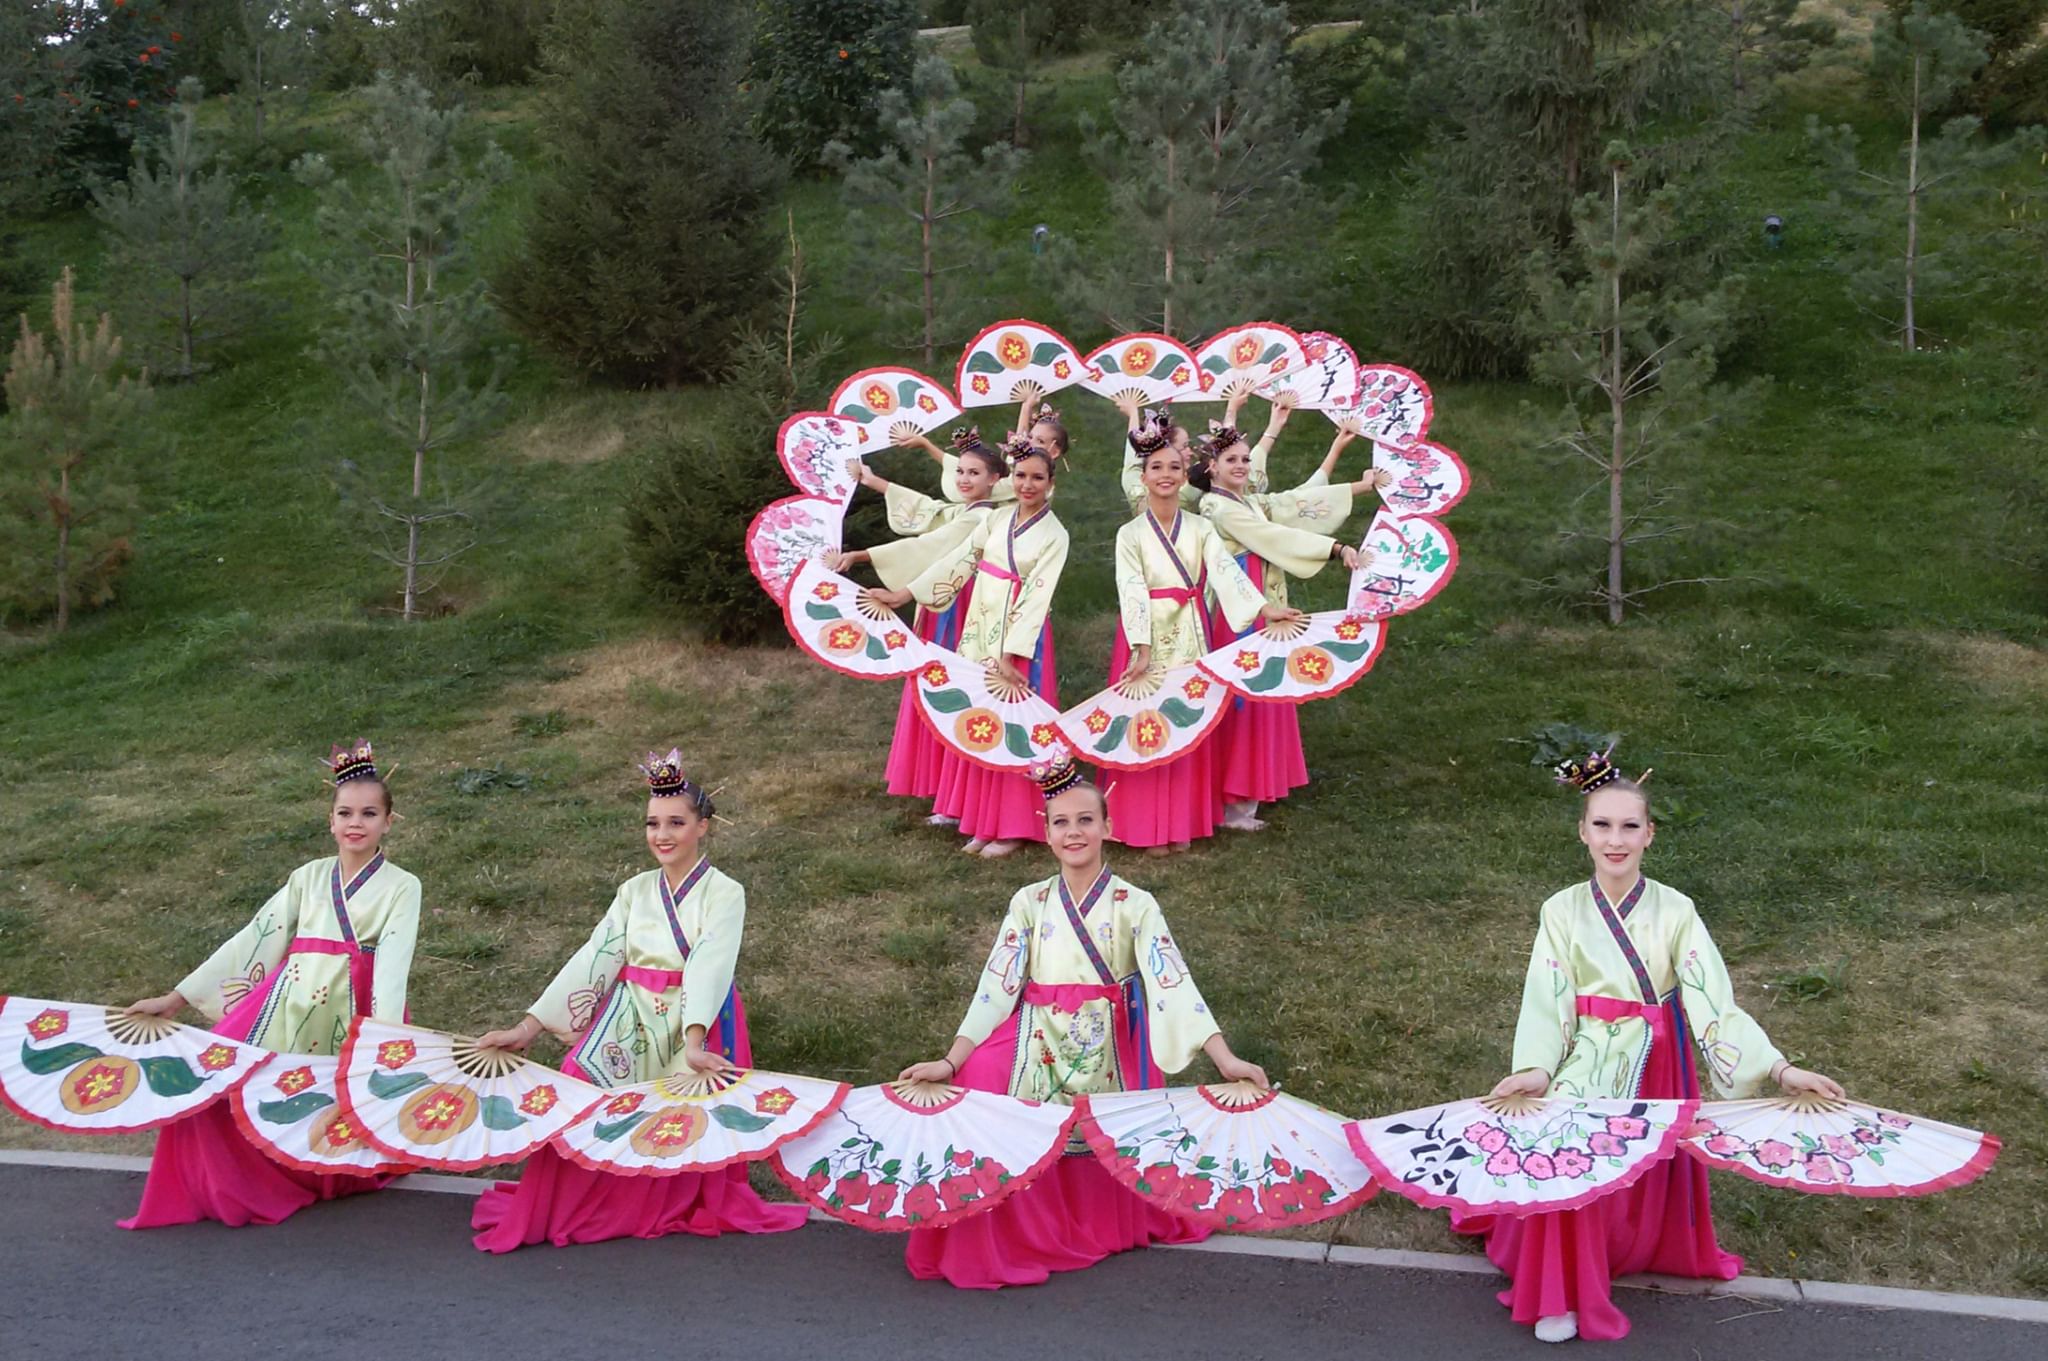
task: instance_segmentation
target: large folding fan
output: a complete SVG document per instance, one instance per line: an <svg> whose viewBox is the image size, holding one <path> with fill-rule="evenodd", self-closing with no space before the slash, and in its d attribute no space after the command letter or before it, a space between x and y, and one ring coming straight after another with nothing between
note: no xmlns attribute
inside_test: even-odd
<svg viewBox="0 0 2048 1361"><path fill-rule="evenodd" d="M1811 1097L1703 1103L1684 1141L1685 1151L1708 1164L1764 1183L1813 1193L1881 1197L1923 1196L1973 1181L1989 1169L2002 1146L1996 1136L1861 1103Z"/></svg>
<svg viewBox="0 0 2048 1361"><path fill-rule="evenodd" d="M503 1050L481 1049L471 1040L422 1029L358 1018L341 1050L338 1094L344 1114L358 1120L364 1138L393 1157L440 1170L459 1171L517 1161L547 1142L602 1096L594 1086Z"/></svg>
<svg viewBox="0 0 2048 1361"><path fill-rule="evenodd" d="M1211 735L1227 711L1231 691L1194 662L1163 670L1151 669L1134 678L1120 680L1059 715L1057 728L1080 758L1111 769L1137 771L1168 762L1196 748Z"/></svg>
<svg viewBox="0 0 2048 1361"><path fill-rule="evenodd" d="M360 1122L341 1108L338 1098L339 1059L335 1056L282 1054L263 1073L238 1086L229 1096L233 1118L245 1137L279 1163L307 1172L372 1175L410 1171L414 1164L393 1159L364 1138Z"/></svg>
<svg viewBox="0 0 2048 1361"><path fill-rule="evenodd" d="M1388 472L1393 481L1378 492L1389 510L1400 516L1439 515L1461 502L1469 488L1469 473L1459 455L1444 446L1420 440L1403 444L1375 443L1373 458L1374 469Z"/></svg>
<svg viewBox="0 0 2048 1361"><path fill-rule="evenodd" d="M837 1109L850 1089L846 1083L747 1069L727 1077L677 1072L649 1082L611 1089L553 1138L556 1149L569 1159L591 1170L630 1176L660 1176L712 1170L763 1157L810 1131Z"/></svg>
<svg viewBox="0 0 2048 1361"><path fill-rule="evenodd" d="M941 1084L894 1083L853 1089L837 1109L808 1134L783 1145L774 1153L776 1171L797 1195L834 1217L870 1230L890 1232L945 1226L993 1207L1038 1176L1063 1153L1074 1109Z"/></svg>
<svg viewBox="0 0 2048 1361"><path fill-rule="evenodd" d="M172 1021L104 1006L18 997L0 998L0 1100L21 1117L52 1129L82 1133L136 1133L191 1115L226 1094L272 1057L271 1052Z"/></svg>
<svg viewBox="0 0 2048 1361"><path fill-rule="evenodd" d="M1465 1099L1344 1126L1352 1149L1378 1182L1422 1206L1515 1217L1581 1207L1630 1185L1651 1167L1674 1156L1682 1129L1691 1121L1697 1102L1559 1097Z"/></svg>
<svg viewBox="0 0 2048 1361"><path fill-rule="evenodd" d="M1433 395L1422 377L1407 369L1393 365L1375 364L1359 367L1356 397L1349 406L1326 406L1325 413L1334 425L1355 421L1362 434L1378 443L1400 444L1421 439L1426 433L1433 417Z"/></svg>
<svg viewBox="0 0 2048 1361"><path fill-rule="evenodd" d="M799 648L831 669L861 679L881 680L899 678L919 669L937 653L948 652L925 641L892 610L867 599L864 586L829 569L817 557L805 560L792 578L784 608L785 624Z"/></svg>
<svg viewBox="0 0 2048 1361"><path fill-rule="evenodd" d="M962 411L953 393L936 380L910 369L887 366L862 370L843 380L828 403L831 413L858 424L869 434L869 443L886 442L890 430L903 421L924 433L956 419Z"/></svg>
<svg viewBox="0 0 2048 1361"><path fill-rule="evenodd" d="M1202 392L1196 360L1187 348L1169 337L1146 332L1117 337L1085 357L1089 372L1079 383L1085 390L1114 399L1128 395L1152 405Z"/></svg>
<svg viewBox="0 0 2048 1361"><path fill-rule="evenodd" d="M1334 420L1356 409L1361 375L1356 354L1342 338L1321 331L1301 334L1302 362L1267 379L1257 391L1271 399L1283 392L1293 392L1299 409L1332 411Z"/></svg>
<svg viewBox="0 0 2048 1361"><path fill-rule="evenodd" d="M1210 1086L1133 1091L1076 1097L1081 1132L1096 1155L1120 1183L1162 1209L1216 1228L1248 1232L1299 1226L1338 1216L1370 1199L1378 1189L1347 1147L1342 1116L1291 1096L1239 1082Z"/></svg>
<svg viewBox="0 0 2048 1361"><path fill-rule="evenodd" d="M995 666L974 661L938 645L929 645L926 663L914 673L915 692L922 716L939 740L967 759L991 769L1020 772L1066 748L1057 726L1059 715L1043 697L1005 677Z"/></svg>
<svg viewBox="0 0 2048 1361"><path fill-rule="evenodd" d="M1008 320L987 327L970 341L960 360L955 380L961 406L969 408L990 406L1016 400L1014 391L1019 382L1032 382L1046 395L1086 378L1091 372L1071 343L1059 333L1034 321Z"/></svg>
<svg viewBox="0 0 2048 1361"><path fill-rule="evenodd" d="M1358 548L1363 561L1351 576L1348 599L1350 612L1365 618L1384 618L1411 612L1434 598L1448 583L1458 564L1457 544L1444 525L1426 516L1401 516L1384 509L1374 518Z"/></svg>
<svg viewBox="0 0 2048 1361"><path fill-rule="evenodd" d="M807 412L790 416L778 430L777 455L791 480L802 492L838 502L842 506L850 499L859 481L846 465L876 447L866 427L845 418L827 413Z"/></svg>
<svg viewBox="0 0 2048 1361"><path fill-rule="evenodd" d="M1293 703L1326 698L1347 688L1372 668L1386 642L1386 629L1382 622L1340 610L1308 614L1301 619L1268 623L1204 655L1197 664L1203 671L1248 700Z"/></svg>
<svg viewBox="0 0 2048 1361"><path fill-rule="evenodd" d="M1183 402L1220 401L1239 391L1250 391L1290 373L1306 370L1308 363L1301 337L1289 327L1273 322L1254 322L1228 328L1207 339L1195 352L1200 378L1198 391L1181 396Z"/></svg>
<svg viewBox="0 0 2048 1361"><path fill-rule="evenodd" d="M828 497L804 494L776 500L757 514L747 529L744 541L749 564L758 582L779 605L787 600L792 579L805 563L841 548L845 504Z"/></svg>

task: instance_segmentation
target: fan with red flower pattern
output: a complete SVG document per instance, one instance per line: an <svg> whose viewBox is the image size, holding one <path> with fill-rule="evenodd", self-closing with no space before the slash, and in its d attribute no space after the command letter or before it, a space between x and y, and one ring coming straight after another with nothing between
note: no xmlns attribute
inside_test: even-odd
<svg viewBox="0 0 2048 1361"><path fill-rule="evenodd" d="M53 1129L81 1133L136 1133L193 1114L231 1091L272 1058L270 1052L169 1020L97 1005L17 997L0 998L0 1100L21 1117Z"/></svg>
<svg viewBox="0 0 2048 1361"><path fill-rule="evenodd" d="M1684 1151L1713 1167L1768 1184L1812 1193L1875 1197L1921 1196L1969 1183L1989 1170L2000 1149L1998 1138L1982 1132L1856 1102L1814 1098L1782 1098L1704 1103L1684 1138Z"/></svg>
<svg viewBox="0 0 2048 1361"><path fill-rule="evenodd" d="M554 1145L563 1156L591 1170L630 1176L664 1176L687 1172L704 1172L762 1158L812 1130L838 1108L851 1088L845 1083L746 1069L723 1077L678 1072L647 1082L611 1089L555 1137Z"/></svg>

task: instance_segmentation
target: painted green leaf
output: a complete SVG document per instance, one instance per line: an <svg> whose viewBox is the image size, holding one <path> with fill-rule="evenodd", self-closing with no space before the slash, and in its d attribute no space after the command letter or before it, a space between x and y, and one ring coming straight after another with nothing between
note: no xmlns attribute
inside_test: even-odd
<svg viewBox="0 0 2048 1361"><path fill-rule="evenodd" d="M897 1158L892 1158L883 1163L880 1170L885 1177L893 1179L901 1172L901 1160Z"/></svg>
<svg viewBox="0 0 2048 1361"><path fill-rule="evenodd" d="M1278 686L1284 678L1286 671L1286 658L1276 655L1268 658L1256 675L1240 679L1238 683L1251 690L1262 693Z"/></svg>
<svg viewBox="0 0 2048 1361"><path fill-rule="evenodd" d="M1021 759L1029 759L1035 755L1035 750L1031 744L1028 731L1022 726L1014 723L1005 723L1005 745L1010 754Z"/></svg>
<svg viewBox="0 0 2048 1361"><path fill-rule="evenodd" d="M1263 365L1269 364L1286 353L1287 348L1284 342L1276 341L1267 347L1260 357L1259 363Z"/></svg>
<svg viewBox="0 0 2048 1361"><path fill-rule="evenodd" d="M1179 697L1175 696L1163 700L1158 706L1159 712L1169 720L1175 727L1184 729L1201 724L1204 716L1202 711L1192 707Z"/></svg>
<svg viewBox="0 0 2048 1361"><path fill-rule="evenodd" d="M926 692L925 698L929 706L937 712L949 714L956 713L969 707L971 702L966 692L956 689L943 690Z"/></svg>
<svg viewBox="0 0 2048 1361"><path fill-rule="evenodd" d="M1183 361L1178 354L1169 353L1161 357L1147 376L1153 379L1164 379L1170 376L1176 368L1180 367Z"/></svg>
<svg viewBox="0 0 2048 1361"><path fill-rule="evenodd" d="M1221 354L1213 354L1202 362L1201 366L1204 371L1214 374L1221 374L1227 370L1229 364Z"/></svg>
<svg viewBox="0 0 2048 1361"><path fill-rule="evenodd" d="M1094 361L1101 369L1105 375L1122 373L1117 355L1110 352L1105 352Z"/></svg>
<svg viewBox="0 0 2048 1361"><path fill-rule="evenodd" d="M990 374L1002 371L1003 365L992 353L985 351L978 351L969 358L965 366L966 373Z"/></svg>
<svg viewBox="0 0 2048 1361"><path fill-rule="evenodd" d="M294 1124L334 1102L334 1098L323 1092L314 1090L304 1092L285 1100L260 1102L256 1108L259 1118L269 1123L281 1125Z"/></svg>
<svg viewBox="0 0 2048 1361"><path fill-rule="evenodd" d="M74 1042L39 1050L34 1048L24 1039L21 1052L21 1062L32 1074L47 1075L88 1059L100 1057L101 1051L90 1045Z"/></svg>
<svg viewBox="0 0 2048 1361"><path fill-rule="evenodd" d="M1204 1155L1197 1159L1196 1165L1197 1171L1212 1171L1220 1165L1219 1160L1212 1156Z"/></svg>
<svg viewBox="0 0 2048 1361"><path fill-rule="evenodd" d="M1102 753L1110 752L1122 744L1129 724L1128 716L1119 715L1113 719L1103 736L1095 744L1093 750Z"/></svg>
<svg viewBox="0 0 2048 1361"><path fill-rule="evenodd" d="M168 1098L186 1095L199 1089L204 1084L205 1078L186 1060L173 1056L158 1055L140 1058L136 1060L150 1089L159 1096Z"/></svg>
<svg viewBox="0 0 2048 1361"><path fill-rule="evenodd" d="M876 414L863 405L853 404L842 409L838 414L843 418L850 421L861 423L872 421Z"/></svg>
<svg viewBox="0 0 2048 1361"><path fill-rule="evenodd" d="M1061 358L1065 352L1065 347L1058 342L1048 340L1039 342L1033 349L1031 363L1039 366L1051 364Z"/></svg>
<svg viewBox="0 0 2048 1361"><path fill-rule="evenodd" d="M843 618L842 612L835 606L815 601L806 601L805 606L805 612L810 619L822 621L835 620Z"/></svg>
<svg viewBox="0 0 2048 1361"><path fill-rule="evenodd" d="M755 1113L733 1104L723 1104L710 1108L710 1117L723 1127L742 1133L756 1132L773 1124L773 1118Z"/></svg>
<svg viewBox="0 0 2048 1361"><path fill-rule="evenodd" d="M379 1070L371 1073L367 1081L368 1089L372 1095L381 1099L394 1099L429 1083L431 1079L426 1073L394 1074Z"/></svg>
<svg viewBox="0 0 2048 1361"><path fill-rule="evenodd" d="M922 389L922 385L915 379L906 378L900 381L897 390L899 404L905 407L909 407L915 403Z"/></svg>
<svg viewBox="0 0 2048 1361"><path fill-rule="evenodd" d="M498 1131L517 1129L527 1123L526 1119L514 1106L508 1097L498 1094L493 1094L483 1098L480 1103L480 1114L482 1121L487 1128Z"/></svg>
<svg viewBox="0 0 2048 1361"><path fill-rule="evenodd" d="M870 635L867 639L864 650L866 656L873 660L880 661L886 661L888 656L888 650L881 640Z"/></svg>
<svg viewBox="0 0 2048 1361"><path fill-rule="evenodd" d="M1367 655L1374 647L1374 640L1362 638L1354 642L1345 642L1335 641L1322 644L1323 649L1339 660L1346 662L1355 662Z"/></svg>
<svg viewBox="0 0 2048 1361"><path fill-rule="evenodd" d="M605 1142L611 1142L628 1133L651 1114L651 1111L637 1111L614 1121L597 1123L592 1131L598 1140Z"/></svg>

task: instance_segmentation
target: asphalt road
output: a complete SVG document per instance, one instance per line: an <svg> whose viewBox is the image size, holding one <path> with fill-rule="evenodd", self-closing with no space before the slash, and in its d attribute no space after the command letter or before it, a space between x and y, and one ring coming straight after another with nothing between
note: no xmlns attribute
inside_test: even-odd
<svg viewBox="0 0 2048 1361"><path fill-rule="evenodd" d="M1041 1287L981 1294L910 1281L901 1264L901 1240L823 1224L781 1236L631 1241L483 1257L467 1245L468 1197L393 1191L317 1206L278 1227L231 1230L210 1224L126 1234L113 1226L139 1199L140 1174L0 1165L0 1361L54 1358L238 1361L289 1355L294 1358L715 1358L893 1361L929 1356L995 1361L1308 1358L1438 1361L1521 1356L1654 1357L1661 1361L1874 1361L1879 1358L2019 1359L2048 1356L2048 1327L1938 1315L1623 1292L1635 1331L1624 1343L1548 1348L1509 1322L1488 1278L1176 1251L1133 1252Z"/></svg>

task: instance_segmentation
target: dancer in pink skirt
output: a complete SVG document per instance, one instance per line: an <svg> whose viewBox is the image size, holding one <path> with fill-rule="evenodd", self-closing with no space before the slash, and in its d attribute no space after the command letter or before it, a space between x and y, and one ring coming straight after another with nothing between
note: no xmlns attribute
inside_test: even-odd
<svg viewBox="0 0 2048 1361"><path fill-rule="evenodd" d="M844 552L828 557L826 565L843 574L859 563L870 563L887 589L900 591L971 538L996 508L995 487L1009 494L1008 469L1000 455L983 444L976 430L964 426L953 435L954 454L947 455L946 484L953 501L940 501L887 481L860 459L848 464L863 485L884 495L891 528L905 537L867 549ZM938 795L945 749L922 719L913 680L905 680L885 775L889 794L928 800ZM917 609L913 625L919 637L957 649L973 586L971 579L943 609ZM899 437L898 444L920 444L938 455L937 445L915 432ZM935 811L928 820L935 825L956 826L958 817Z"/></svg>
<svg viewBox="0 0 2048 1361"><path fill-rule="evenodd" d="M893 608L916 599L925 611L952 609L971 592L956 649L966 661L992 667L1000 683L1035 692L1057 707L1057 669L1049 612L1069 551L1068 533L1048 505L1055 474L1055 454L1015 438L1005 449L1015 501L989 515L968 539L935 563L905 590L870 591L870 597ZM991 858L1010 854L1023 842L1042 838L1042 801L1030 780L1020 774L988 768L947 746L942 752L934 816L954 819L967 839L962 850Z"/></svg>
<svg viewBox="0 0 2048 1361"><path fill-rule="evenodd" d="M650 753L641 767L647 778L646 841L658 867L626 881L585 945L568 961L519 1024L480 1036L479 1047L524 1049L546 1028L569 1043L561 1071L607 1089L648 1081L682 1069L713 1075L752 1063L744 1007L733 977L745 921L745 890L711 866L703 848L714 811L710 795L683 775L679 751ZM481 1197L471 1219L477 1248L498 1254L545 1241L559 1246L625 1237L783 1232L801 1227L807 1216L802 1206L766 1203L751 1189L744 1163L705 1173L640 1178L585 1169L545 1145L530 1156L518 1183L499 1183Z"/></svg>
<svg viewBox="0 0 2048 1361"><path fill-rule="evenodd" d="M420 881L385 858L380 847L392 821L391 797L367 740L333 748L330 826L337 853L302 865L240 931L168 993L136 1002L128 1012L174 1018L188 1003L216 1021L215 1033L283 1053L334 1055L357 1014L395 1023L405 1019L407 981L418 928ZM311 1203L382 1186L388 1177L309 1173L277 1163L240 1133L224 1100L160 1129L140 1208L121 1228L141 1229L211 1219L233 1226L278 1223Z"/></svg>
<svg viewBox="0 0 2048 1361"><path fill-rule="evenodd" d="M1206 1006L1152 895L1115 875L1104 863L1107 804L1067 757L1032 772L1041 786L1048 838L1060 872L1016 892L960 1030L944 1058L904 1068L900 1080L948 1083L1037 1101L1070 1104L1075 1095L1158 1087L1204 1052L1225 1080L1269 1085L1263 1068L1235 1056ZM912 1276L980 1290L1044 1282L1051 1272L1082 1269L1118 1252L1149 1245L1201 1241L1209 1230L1161 1211L1118 1183L1085 1147L1071 1147L1031 1184L990 1210L948 1228L911 1230L905 1259Z"/></svg>
<svg viewBox="0 0 2048 1361"><path fill-rule="evenodd" d="M1232 558L1220 533L1203 517L1183 511L1179 501L1187 476L1187 454L1172 447L1164 422L1157 419L1131 437L1143 457L1142 476L1148 501L1140 516L1117 531L1115 568L1120 617L1109 672L1112 683L1139 684L1148 671L1163 671L1192 662L1218 644L1210 635L1210 600L1230 629L1243 629L1255 619L1299 619L1300 611L1268 600ZM1108 782L1108 805L1120 841L1158 855L1187 849L1193 839L1210 836L1224 816L1212 733L1209 740L1165 763L1140 771L1118 771Z"/></svg>
<svg viewBox="0 0 2048 1361"><path fill-rule="evenodd" d="M1656 832L1642 784L1622 778L1605 753L1559 766L1560 779L1585 791L1577 832L1594 862L1592 877L1546 900L1528 971L1514 1046L1515 1072L1495 1086L1493 1096L1612 1096L1618 1094L1650 1099L1698 1099L1703 1068L1724 1098L1740 1098L1769 1081L1788 1094L1842 1099L1844 1090L1832 1079L1791 1065L1736 1001L1726 965L1690 898L1641 874L1641 861ZM1728 1280L1740 1274L1741 1258L1720 1250L1712 1226L1707 1168L1694 1158L1676 1157L1657 1165L1627 1189L1579 1209L1514 1218L1483 1216L1453 1217L1459 1231L1486 1233L1488 1255L1513 1283L1498 1298L1543 1341L1622 1339L1630 1325L1610 1296L1613 1277L1640 1272Z"/></svg>
<svg viewBox="0 0 2048 1361"><path fill-rule="evenodd" d="M1329 479L1343 450L1357 437L1356 426L1341 426L1317 470L1300 486L1286 492L1263 494L1253 490L1254 452L1231 422L1213 428L1201 442L1189 479L1203 492L1198 511L1223 534L1226 549L1271 604L1288 604L1287 576L1312 577L1334 558L1349 570L1358 567L1358 551L1332 537L1353 510L1353 499L1390 480L1386 473L1369 470L1358 481L1332 486ZM1308 781L1296 705L1285 703L1255 703L1236 696L1209 745L1213 746L1224 808L1222 827L1253 832L1266 825L1256 816L1259 803L1277 801ZM1250 630L1231 629L1220 608L1211 611L1210 635L1219 645ZM1288 406L1275 402L1260 449L1268 448L1286 422Z"/></svg>

